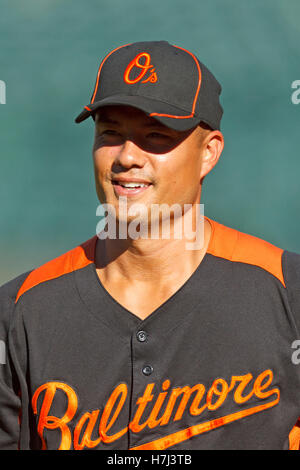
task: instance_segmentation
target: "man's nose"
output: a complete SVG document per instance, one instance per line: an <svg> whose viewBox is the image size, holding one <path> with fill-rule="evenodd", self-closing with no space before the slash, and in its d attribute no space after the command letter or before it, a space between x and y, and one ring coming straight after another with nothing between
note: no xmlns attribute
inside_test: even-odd
<svg viewBox="0 0 300 470"><path fill-rule="evenodd" d="M135 165L140 167L144 166L146 161L146 157L145 153L134 141L127 139L122 145L117 155L115 160L115 164L117 164L123 167L127 168Z"/></svg>

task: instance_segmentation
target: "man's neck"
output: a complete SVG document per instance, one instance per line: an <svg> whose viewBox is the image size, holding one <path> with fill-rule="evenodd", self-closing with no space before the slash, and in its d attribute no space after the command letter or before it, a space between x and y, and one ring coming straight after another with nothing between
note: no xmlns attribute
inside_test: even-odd
<svg viewBox="0 0 300 470"><path fill-rule="evenodd" d="M186 249L186 244L192 241L184 238L178 239L125 239L127 240L110 239L98 240L96 248L96 268L99 276L106 284L131 283L161 285L166 284L181 277L186 279L193 273L204 257L208 247L211 235L211 226L208 220L204 218L203 223L203 240L198 249Z"/></svg>

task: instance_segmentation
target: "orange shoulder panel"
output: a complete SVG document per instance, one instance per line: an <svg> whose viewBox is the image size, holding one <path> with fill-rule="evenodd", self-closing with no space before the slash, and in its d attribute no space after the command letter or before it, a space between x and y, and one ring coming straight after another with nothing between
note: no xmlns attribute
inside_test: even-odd
<svg viewBox="0 0 300 470"><path fill-rule="evenodd" d="M225 226L213 220L205 217L211 223L212 229L211 239L208 248L207 252L216 256L227 259L234 262L240 262L257 266L267 271L279 279L281 283L285 286L282 268L282 254L284 250L273 245L266 241L256 237Z"/></svg>
<svg viewBox="0 0 300 470"><path fill-rule="evenodd" d="M57 278L63 275L82 268L94 262L94 258L97 235L96 235L80 245L58 257L33 270L25 280L18 292L16 299L16 303L23 294L34 286L46 281Z"/></svg>

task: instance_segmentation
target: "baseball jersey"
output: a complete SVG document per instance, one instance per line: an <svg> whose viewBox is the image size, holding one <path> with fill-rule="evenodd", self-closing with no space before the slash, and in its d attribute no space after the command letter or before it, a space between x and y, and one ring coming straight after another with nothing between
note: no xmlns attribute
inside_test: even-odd
<svg viewBox="0 0 300 470"><path fill-rule="evenodd" d="M295 348L300 337L300 255L277 247L261 239L226 226L207 217L212 227L210 242L203 260L185 283L143 321L112 297L99 280L95 265L96 235L87 241L39 267L21 275L2 286L0 291L1 341L6 346L6 360L0 367L0 449L123 450L268 449L299 449L297 421L300 414L300 366Z"/></svg>

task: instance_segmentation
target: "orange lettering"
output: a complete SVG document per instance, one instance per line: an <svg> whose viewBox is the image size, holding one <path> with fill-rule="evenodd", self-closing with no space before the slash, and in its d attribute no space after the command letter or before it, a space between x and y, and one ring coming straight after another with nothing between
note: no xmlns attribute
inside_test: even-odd
<svg viewBox="0 0 300 470"><path fill-rule="evenodd" d="M199 404L203 398L205 391L205 386L202 384L198 384L198 391L191 405L190 410L191 415L197 416L200 415L207 406L207 404L205 404L200 408L198 408Z"/></svg>
<svg viewBox="0 0 300 470"><path fill-rule="evenodd" d="M229 388L227 382L223 379L219 378L214 381L212 385L207 394L207 406L209 410L215 410L221 406L227 397ZM213 405L212 402L212 398L214 394L220 397L217 400ZM217 388L218 384L220 384L222 388L221 387L221 391Z"/></svg>
<svg viewBox="0 0 300 470"><path fill-rule="evenodd" d="M144 83L145 83L149 81L152 83L155 83L157 80L157 75L154 71L156 70L154 69L153 69L149 72L152 72L150 76L146 79L141 82Z"/></svg>
<svg viewBox="0 0 300 470"><path fill-rule="evenodd" d="M41 392L46 390L44 398L39 415L37 430L42 442L42 449L46 450L46 443L43 436L44 428L53 430L59 428L62 435L60 446L58 450L69 450L72 442L71 433L67 425L68 422L71 421L76 412L78 402L76 394L72 388L65 383L57 382L48 382L39 387L35 392L32 398L32 406L34 414L37 414L37 401ZM62 418L48 415L57 389L61 390L66 394L68 401L67 411Z"/></svg>
<svg viewBox="0 0 300 470"><path fill-rule="evenodd" d="M154 398L153 390L156 383L147 384L144 394L137 399L137 408L132 421L124 428L114 434L108 435L109 431L117 421L124 406L128 392L126 383L122 383L115 388L109 397L102 414L99 425L99 437L92 439L92 435L96 427L100 413L100 409L84 413L74 427L73 445L75 450L81 450L85 448L94 448L101 442L110 443L120 439L129 429L136 434L147 426L151 429L168 424L174 411L178 397L182 397L172 421L181 420L189 402L194 394L193 400L189 410L190 415L199 416L206 408L211 411L218 409L228 397L229 392L233 390L238 383L233 395L234 403L245 404L254 394L260 401L272 396L271 400L233 413L191 426L153 441L132 449L165 449L191 438L193 436L201 434L243 418L264 411L278 404L280 397L280 392L278 387L270 389L273 379L273 372L267 369L257 376L253 386L249 385L254 376L250 374L231 376L230 387L225 379L219 378L214 380L205 397L205 385L198 383L192 387L188 386L174 388L170 393L164 412L161 411L166 400L171 382L167 378L162 385L162 392L158 394L155 403L151 405L151 409L148 419L141 423L142 418L148 405ZM75 416L78 406L78 401L75 391L65 383L59 382L49 382L38 387L32 398L32 406L34 414L38 415L38 402L41 401L37 426L37 431L41 439L43 449L47 449L45 430L59 430L61 434L61 441L58 450L70 450L72 443L71 426L67 425ZM57 391L66 395L67 403L65 414L61 417L51 416L50 411ZM248 385L250 390L245 395L245 390Z"/></svg>
<svg viewBox="0 0 300 470"><path fill-rule="evenodd" d="M129 426L132 431L136 433L139 432L146 427L147 423L147 420L144 424L139 424L139 422L148 402L149 402L153 399L153 395L151 395L151 393L155 384L153 382L152 384L148 384L145 390L144 395L137 400L137 405L139 405L137 409L134 417L132 421Z"/></svg>
<svg viewBox="0 0 300 470"><path fill-rule="evenodd" d="M244 390L251 380L252 380L253 376L251 373L249 373L241 376L233 376L231 381L230 390L234 388L236 381L240 381L242 383L240 383L235 391L234 395L234 399L236 403L244 403L248 401L252 396L254 392L254 389L245 396L241 396Z"/></svg>
<svg viewBox="0 0 300 470"><path fill-rule="evenodd" d="M124 81L128 84L134 84L138 82L144 77L146 73L153 65L151 65L151 59L149 54L145 52L141 52L143 53L138 54L128 65L124 73ZM129 77L131 70L135 67L140 68L141 70L139 75L134 79L130 79ZM157 81L157 77L155 73L152 73L149 78L143 81L142 83L149 81L153 82ZM142 57L146 58L143 65L139 62ZM153 71L155 70L154 68Z"/></svg>
<svg viewBox="0 0 300 470"><path fill-rule="evenodd" d="M74 433L74 450L81 450L85 447L92 448L98 445L101 441L101 437L95 440L91 440L91 435L95 426L100 410L96 410L91 413L87 412L81 417L75 428ZM88 423L83 435L81 442L79 443L80 434L82 430L83 426L88 419Z"/></svg>
<svg viewBox="0 0 300 470"><path fill-rule="evenodd" d="M100 422L99 431L103 442L108 443L112 442L118 439L124 435L127 431L127 427L111 436L107 436L106 432L110 429L115 422L120 413L126 399L127 393L127 385L123 383L118 386L115 389L108 400L103 411ZM107 424L110 414L116 402L120 394L121 397L116 409L110 422Z"/></svg>
<svg viewBox="0 0 300 470"><path fill-rule="evenodd" d="M154 441L135 447L130 448L129 450L163 450L189 439L193 437L220 427L241 419L263 411L273 407L279 403L279 394L276 399L268 403L263 404L247 409L243 410L215 419L198 424L165 436Z"/></svg>
<svg viewBox="0 0 300 470"><path fill-rule="evenodd" d="M272 383L273 377L273 372L270 370L266 370L259 375L255 381L253 389L254 389L254 392L257 397L263 399L268 397L275 393L278 397L280 393L278 388L275 388L262 393L262 390L264 390ZM268 379L265 384L262 385L263 380L267 377L268 377Z"/></svg>
<svg viewBox="0 0 300 470"><path fill-rule="evenodd" d="M150 429L151 429L161 424L161 419L163 418L157 419L158 414L164 402L166 396L168 392L163 392L159 394L159 395L149 417L149 418L146 423ZM163 390L167 390L169 388L170 384L170 380L165 380L167 381L164 381L162 386Z"/></svg>
<svg viewBox="0 0 300 470"><path fill-rule="evenodd" d="M161 425L164 425L168 423L172 414L178 396L183 395L182 399L175 414L174 421L180 420L186 407L188 401L191 395L194 391L198 390L198 393L203 393L203 384L197 384L191 388L187 386L180 388L176 388L172 390L165 412L161 420ZM196 395L195 399L198 397Z"/></svg>

